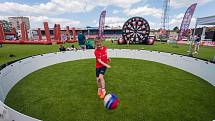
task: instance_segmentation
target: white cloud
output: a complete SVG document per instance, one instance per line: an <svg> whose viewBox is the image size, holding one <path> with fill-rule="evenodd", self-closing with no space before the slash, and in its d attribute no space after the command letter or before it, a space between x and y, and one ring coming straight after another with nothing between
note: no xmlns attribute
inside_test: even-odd
<svg viewBox="0 0 215 121"><path fill-rule="evenodd" d="M124 24L126 20L127 19L119 17L113 16L111 17L106 17L105 21L105 25L112 27L120 27L118 26L122 27Z"/></svg>
<svg viewBox="0 0 215 121"><path fill-rule="evenodd" d="M180 28L182 21L182 20L184 16L184 15L185 14L181 13L176 16L174 16L174 18L170 20L169 25L171 26L169 27L175 28L173 27L178 26ZM193 18L191 19L190 28L194 28L196 20L196 18Z"/></svg>
<svg viewBox="0 0 215 121"><path fill-rule="evenodd" d="M97 5L106 6L112 5L115 6L123 8L128 8L132 6L132 5L141 1L142 0L90 0L88 1L93 1L97 3Z"/></svg>
<svg viewBox="0 0 215 121"><path fill-rule="evenodd" d="M121 0L52 0L46 3L43 3L30 5L26 4L22 4L14 2L6 2L0 3L0 15L8 15L8 14L12 16L14 15L25 16L41 16L39 15L46 16L50 16L57 15L65 13L83 12L87 12L93 10L95 7L100 6L106 7L107 6L111 5L123 8L127 8L136 3L142 1L140 0L125 0L127 1Z"/></svg>
<svg viewBox="0 0 215 121"><path fill-rule="evenodd" d="M184 17L184 13L181 13L175 16L177 17L174 18L181 19Z"/></svg>
<svg viewBox="0 0 215 121"><path fill-rule="evenodd" d="M65 0L53 0L51 1L46 3L42 3L37 5L33 5L23 4L12 2L8 2L0 3L0 11L1 15L4 14L4 15L8 15L8 14L12 16L13 15L27 16L36 15L44 15L49 16L56 15L68 12L83 12L85 9L85 7L84 3L81 3L80 0L75 0L71 1ZM94 9L89 5L86 9L88 11Z"/></svg>
<svg viewBox="0 0 215 121"><path fill-rule="evenodd" d="M49 28L53 28L54 26L54 24L60 24L61 26L61 28L65 28L66 26L75 27L79 26L81 23L80 21L68 19L66 18L57 18L45 16L26 16L24 17L29 17L29 21L30 21L31 28L44 28L43 23L44 22L48 22L49 26ZM8 20L8 17L11 17L9 16L0 16L0 20Z"/></svg>
<svg viewBox="0 0 215 121"><path fill-rule="evenodd" d="M53 28L54 26L54 24L60 24L61 26L61 28L66 28L64 27L68 26L72 27L80 25L80 21L72 20L64 18L52 18L45 16L29 16L29 17L31 24L32 28L43 28L43 22L48 22L49 24L49 28Z"/></svg>
<svg viewBox="0 0 215 121"><path fill-rule="evenodd" d="M80 21L70 20L66 18L57 18L54 16L59 15L72 13L83 12L88 12L94 9L95 7L100 6L105 8L110 5L126 9L130 7L134 4L140 2L141 0L91 0L50 0L49 2L43 3L37 3L27 4L23 3L23 4L15 2L0 2L0 19L4 19L8 18L5 16L29 16L30 18L32 28L33 27L42 26L43 21L48 21L51 27L53 23L60 23L63 25L62 26L66 24L73 25L80 25ZM115 24L119 24L119 21L118 23ZM117 13L117 11L114 12Z"/></svg>
<svg viewBox="0 0 215 121"><path fill-rule="evenodd" d="M156 30L160 28L160 23L155 23L151 21L148 21L149 25L150 25L150 29L156 29Z"/></svg>
<svg viewBox="0 0 215 121"><path fill-rule="evenodd" d="M162 10L161 9L149 7L147 5L143 7L140 7L132 9L126 9L124 12L127 14L125 15L132 16L153 16L159 18L161 18L162 14Z"/></svg>
<svg viewBox="0 0 215 121"><path fill-rule="evenodd" d="M173 6L175 8L188 7L192 4L194 3L198 3L198 5L203 5L212 1L214 0L170 0L170 6Z"/></svg>
<svg viewBox="0 0 215 121"><path fill-rule="evenodd" d="M113 10L112 14L117 14L121 11L118 10Z"/></svg>
<svg viewBox="0 0 215 121"><path fill-rule="evenodd" d="M106 17L105 21L105 25L107 25L111 27L120 27L118 26L122 27L127 20L126 18L116 17L117 16L112 16L110 17ZM151 29L159 29L160 27L160 23L156 23L149 21L148 20Z"/></svg>
<svg viewBox="0 0 215 121"><path fill-rule="evenodd" d="M96 24L97 22L97 20L93 20L93 23Z"/></svg>

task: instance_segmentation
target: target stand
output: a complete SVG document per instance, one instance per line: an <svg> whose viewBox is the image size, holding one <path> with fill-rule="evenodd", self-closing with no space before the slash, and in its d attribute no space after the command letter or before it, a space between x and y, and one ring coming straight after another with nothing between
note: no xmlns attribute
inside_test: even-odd
<svg viewBox="0 0 215 121"><path fill-rule="evenodd" d="M149 24L144 18L140 17L133 17L129 19L124 23L122 30L122 36L125 43L134 44L147 44L148 39L150 32L150 28Z"/></svg>

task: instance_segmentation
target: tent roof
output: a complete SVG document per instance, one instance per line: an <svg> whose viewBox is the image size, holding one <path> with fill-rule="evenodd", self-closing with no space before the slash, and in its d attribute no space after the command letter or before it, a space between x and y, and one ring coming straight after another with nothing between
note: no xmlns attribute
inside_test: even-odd
<svg viewBox="0 0 215 121"><path fill-rule="evenodd" d="M213 16L204 17L200 18L197 18L197 25L215 25L215 15Z"/></svg>

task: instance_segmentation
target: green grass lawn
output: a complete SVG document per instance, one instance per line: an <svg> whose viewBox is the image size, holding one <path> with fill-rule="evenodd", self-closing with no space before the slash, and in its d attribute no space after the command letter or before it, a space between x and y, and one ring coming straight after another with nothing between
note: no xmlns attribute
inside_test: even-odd
<svg viewBox="0 0 215 121"><path fill-rule="evenodd" d="M107 42L104 43L107 47L111 48L115 48L122 49L120 48L129 49L141 49L150 50L161 51L165 52L176 53L186 55L188 55L187 50L188 52L189 46L190 45L178 45L178 47L174 47L176 46L173 44L169 44L165 43L157 42L153 45L118 45L114 43ZM208 60L212 60L215 55L215 47L208 47L203 46L199 48L201 49L200 50L199 54L195 54L194 57L196 57Z"/></svg>
<svg viewBox="0 0 215 121"><path fill-rule="evenodd" d="M11 61L25 57L37 54L47 53L50 52L54 52L58 51L58 45L54 44L55 45L10 45L4 44L2 49L1 47L0 50L0 65L5 63ZM117 45L116 43L104 42L104 46L105 45L109 48L128 49L140 49L153 50L160 51L169 52L187 55L188 45L179 45L179 47L177 48L173 47L173 45L169 45L165 43L163 44L159 42L155 43L156 44L152 46L150 45L128 45L130 46L124 45ZM215 47L201 47L200 49L200 53L197 55L193 55L196 57L209 60L212 60L215 55ZM9 57L10 53L11 54L15 55L15 57ZM70 44L65 44L66 47L70 46L68 45ZM75 46L78 47L76 42Z"/></svg>
<svg viewBox="0 0 215 121"><path fill-rule="evenodd" d="M29 56L39 54L51 52L57 51L58 47L57 45L20 45L4 44L2 49L1 47L0 50L0 65L4 63L18 59ZM15 55L15 57L9 57L10 55L11 54Z"/></svg>
<svg viewBox="0 0 215 121"><path fill-rule="evenodd" d="M96 96L97 90L95 78L95 60L93 59L81 60L63 63L47 67L37 71L26 77L15 86L9 93L6 99L5 103L12 108L20 112L45 121L211 121L215 119L215 88L204 80L191 74L175 68L161 64L142 60L128 59L118 59L114 58L111 63L112 68L108 70L105 77L106 81L106 88L108 92L114 92L119 97L120 101L119 107L115 110L106 110L103 106L103 101Z"/></svg>

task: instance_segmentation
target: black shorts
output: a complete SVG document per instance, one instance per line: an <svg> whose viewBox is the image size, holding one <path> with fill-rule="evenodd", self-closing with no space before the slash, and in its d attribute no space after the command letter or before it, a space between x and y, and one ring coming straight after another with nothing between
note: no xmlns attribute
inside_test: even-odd
<svg viewBox="0 0 215 121"><path fill-rule="evenodd" d="M105 67L99 67L101 68L96 68L96 77L99 77L100 74L104 75L106 71L107 68Z"/></svg>

